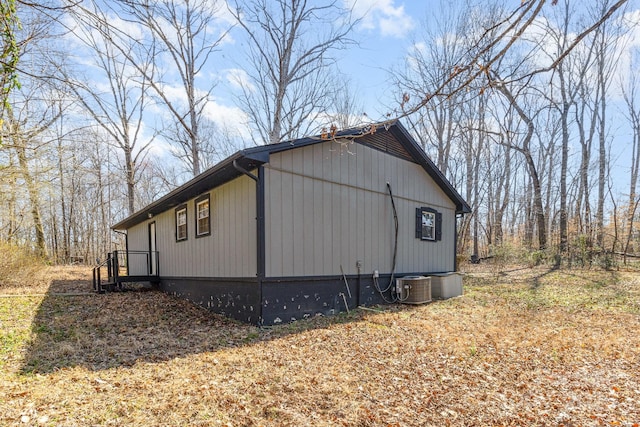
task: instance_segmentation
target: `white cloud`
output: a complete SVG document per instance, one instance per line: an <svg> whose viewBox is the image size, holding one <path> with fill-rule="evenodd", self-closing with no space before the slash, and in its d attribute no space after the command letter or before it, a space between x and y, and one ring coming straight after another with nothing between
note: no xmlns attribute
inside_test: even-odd
<svg viewBox="0 0 640 427"><path fill-rule="evenodd" d="M361 28L372 31L379 30L382 36L387 37L404 38L415 26L415 22L413 18L407 14L403 5L396 5L394 0L344 0L346 7L351 8L355 17L361 19Z"/></svg>
<svg viewBox="0 0 640 427"><path fill-rule="evenodd" d="M203 114L204 116L215 123L219 126L230 131L237 136L247 140L250 135L249 131L244 124L247 122L247 116L241 109L220 104L214 101L210 101L204 109Z"/></svg>
<svg viewBox="0 0 640 427"><path fill-rule="evenodd" d="M410 47L410 51L414 51L413 52L422 54L426 52L427 50L427 46L426 42L416 42Z"/></svg>
<svg viewBox="0 0 640 427"><path fill-rule="evenodd" d="M629 85L629 80L640 60L640 28L637 24L640 20L640 8L624 15L622 19L622 24L626 31L622 38L620 45L622 49L620 55L619 74L618 78L620 85L625 86Z"/></svg>
<svg viewBox="0 0 640 427"><path fill-rule="evenodd" d="M220 7L216 11L215 15L218 20L221 21L227 25L236 25L236 19L232 13L231 13L230 9L233 9L233 5L229 5L229 1L223 1L218 6ZM215 0L214 3L218 3L218 0Z"/></svg>
<svg viewBox="0 0 640 427"><path fill-rule="evenodd" d="M632 11L625 14L622 19L623 26L629 31L629 36L632 45L636 46L640 46L640 26L637 24L640 23L640 8Z"/></svg>
<svg viewBox="0 0 640 427"><path fill-rule="evenodd" d="M240 89L245 89L251 92L255 91L255 86L251 82L249 77L245 70L238 68L233 68L225 70L225 75L226 79L233 88Z"/></svg>
<svg viewBox="0 0 640 427"><path fill-rule="evenodd" d="M404 5L396 8L389 6L384 8L384 16L379 18L379 25L383 36L389 36L401 38L408 34L414 27L414 20L404 12Z"/></svg>
<svg viewBox="0 0 640 427"><path fill-rule="evenodd" d="M148 30L141 24L121 19L120 17L113 14L108 15L109 24L113 27L116 28L119 34L126 35L131 38L135 40L141 40L148 36Z"/></svg>
<svg viewBox="0 0 640 427"><path fill-rule="evenodd" d="M174 86L166 84L161 86L161 90L163 95L171 102L177 105L181 105L185 106L188 105L188 98L186 93L184 87L180 86Z"/></svg>
<svg viewBox="0 0 640 427"><path fill-rule="evenodd" d="M245 139L249 138L250 134L246 127L247 117L245 113L240 109L236 107L224 105L213 97L209 96L207 103L202 112L203 116L220 127L228 130L235 136ZM188 101L186 94L183 88L179 86L163 85L161 90L168 100L173 103L177 109L186 108ZM162 117L162 120L168 122L175 118L161 104L148 107L147 113ZM205 94L203 91L197 91L196 98Z"/></svg>

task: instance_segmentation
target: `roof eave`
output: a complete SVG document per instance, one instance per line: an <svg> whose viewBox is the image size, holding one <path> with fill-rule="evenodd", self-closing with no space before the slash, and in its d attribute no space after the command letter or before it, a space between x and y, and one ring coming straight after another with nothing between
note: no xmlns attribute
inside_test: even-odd
<svg viewBox="0 0 640 427"><path fill-rule="evenodd" d="M121 221L111 227L114 230L125 230L186 201L200 192L208 191L242 174L242 169L253 169L258 165L268 163L271 154L318 143L327 140L316 136L250 148L239 151L155 201ZM385 128L395 134L402 141L409 152L435 181L456 206L456 214L465 214L471 212L471 208L431 160L399 121L386 124ZM362 128L354 128L338 132L334 137L352 136L363 133ZM242 168L237 168L233 162L241 163Z"/></svg>
<svg viewBox="0 0 640 427"><path fill-rule="evenodd" d="M206 182L228 168L236 169L238 177L242 172L234 167L234 162L242 162L252 164L262 164L268 161L268 152L266 157L257 153L246 155L244 150L235 153L229 157L168 193L164 196L148 205L126 218L111 227L114 230L125 230L186 201L185 198L188 200L193 192L198 193L197 189L203 189L203 191L207 191L227 181L225 180L216 184L215 180L210 186Z"/></svg>

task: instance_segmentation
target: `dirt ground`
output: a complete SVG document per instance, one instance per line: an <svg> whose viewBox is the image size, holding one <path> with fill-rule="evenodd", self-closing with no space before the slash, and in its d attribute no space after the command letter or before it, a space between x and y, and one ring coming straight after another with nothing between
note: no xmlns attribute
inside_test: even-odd
<svg viewBox="0 0 640 427"><path fill-rule="evenodd" d="M23 283L0 283L0 425L133 426L447 426L639 426L640 418L640 274L634 272L504 267L467 267L464 296L420 306L375 307L327 318L323 317L262 329L219 317L189 303L155 291L144 290L100 295L91 293L90 269L83 267L53 267Z"/></svg>

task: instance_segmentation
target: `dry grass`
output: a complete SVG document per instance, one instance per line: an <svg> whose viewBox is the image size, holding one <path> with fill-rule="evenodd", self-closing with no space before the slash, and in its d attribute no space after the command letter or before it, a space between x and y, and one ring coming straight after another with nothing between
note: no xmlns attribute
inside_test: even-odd
<svg viewBox="0 0 640 427"><path fill-rule="evenodd" d="M85 269L50 269L49 296L18 296L15 287L10 289L14 296L0 298L1 343L0 362L0 425L114 425L353 426L496 425L632 426L640 424L640 274L629 272L527 269L504 272L474 272L465 278L465 297L419 306L386 307L377 312L361 310L331 318L318 318L263 330L217 317L186 302L155 292L133 292L83 296L62 296L53 294L90 289Z"/></svg>
<svg viewBox="0 0 640 427"><path fill-rule="evenodd" d="M37 292L37 288L47 290L49 281L44 274L46 272L43 259L38 257L27 249L0 241L0 294Z"/></svg>

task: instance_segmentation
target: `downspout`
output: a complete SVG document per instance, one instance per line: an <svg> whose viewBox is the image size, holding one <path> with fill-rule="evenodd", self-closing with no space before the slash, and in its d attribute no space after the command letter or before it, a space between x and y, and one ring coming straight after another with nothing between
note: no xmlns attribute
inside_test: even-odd
<svg viewBox="0 0 640 427"><path fill-rule="evenodd" d="M262 165L258 166L258 175L256 176L239 165L234 158L232 165L235 169L247 176L256 182L256 242L257 250L256 254L257 258L257 270L256 274L258 282L259 296L258 294L259 306L258 314L259 316L258 323L262 324L262 292L263 280L265 276L265 199L264 176L264 169Z"/></svg>
<svg viewBox="0 0 640 427"><path fill-rule="evenodd" d="M237 163L237 159L234 159L232 164L235 169L251 178L252 179L257 182L259 181L259 178L248 171L242 167Z"/></svg>
<svg viewBox="0 0 640 427"><path fill-rule="evenodd" d="M458 271L457 250L458 228L458 219L463 217L462 216L462 215L456 213L454 217L454 262L453 271L456 272Z"/></svg>

